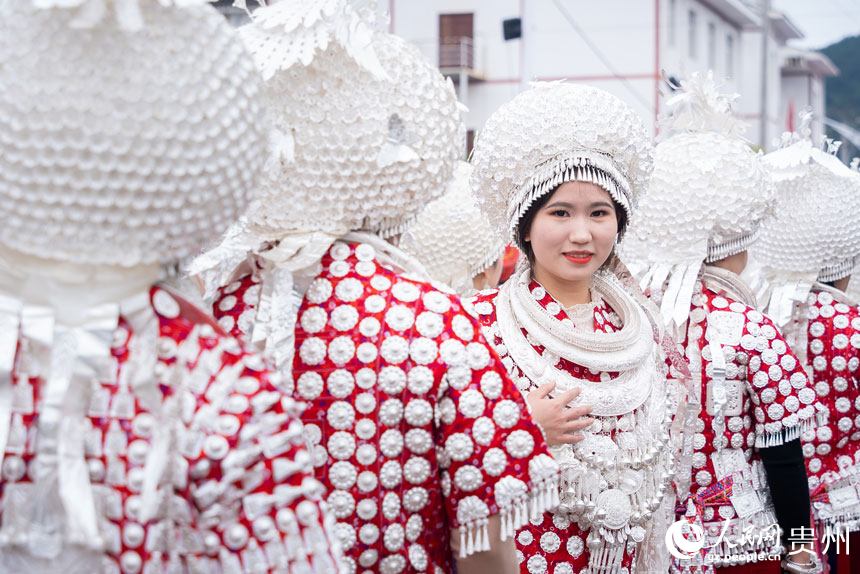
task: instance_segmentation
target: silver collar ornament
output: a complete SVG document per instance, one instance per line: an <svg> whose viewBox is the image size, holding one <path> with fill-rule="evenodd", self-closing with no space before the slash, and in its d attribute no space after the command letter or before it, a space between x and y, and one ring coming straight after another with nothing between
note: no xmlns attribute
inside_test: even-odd
<svg viewBox="0 0 860 574"><path fill-rule="evenodd" d="M559 320L543 309L529 289L530 271L524 270L503 285L496 299L497 325L505 352L533 386L555 381L554 395L578 386L583 391L571 405L587 404L595 406L590 414L599 421L584 432L586 439L573 446L565 445L549 449L562 468L561 504L557 511L566 514L590 531L586 541L590 551L590 571L609 574L621 572L622 560L629 542L639 545L640 559L652 560L664 550L662 535L670 521L672 505L665 501L674 475L674 453L678 446L669 429L677 400L677 385L666 378L665 357L656 343L652 319L612 273L594 276L592 291L619 314L623 327L615 333L589 332L573 328L569 320ZM596 372L616 371L619 375L611 381L593 382L575 377L555 365L560 357ZM538 354L533 345L541 345L546 351Z"/></svg>

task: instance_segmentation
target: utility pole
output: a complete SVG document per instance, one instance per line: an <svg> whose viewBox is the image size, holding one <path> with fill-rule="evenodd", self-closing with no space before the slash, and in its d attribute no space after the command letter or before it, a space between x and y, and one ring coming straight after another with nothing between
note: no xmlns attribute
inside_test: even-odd
<svg viewBox="0 0 860 574"><path fill-rule="evenodd" d="M531 65L532 61L531 52L532 51L531 38L528 31L530 26L534 24L532 16L534 12L534 5L535 0L520 0L520 13L522 34L519 39L520 43L520 91L526 91L529 87L529 83L532 79L533 71Z"/></svg>
<svg viewBox="0 0 860 574"><path fill-rule="evenodd" d="M770 22L769 18L770 6L770 0L761 0L762 41L761 68L761 94L760 117L760 145L763 151L767 151L768 139L767 141L768 121L768 78Z"/></svg>

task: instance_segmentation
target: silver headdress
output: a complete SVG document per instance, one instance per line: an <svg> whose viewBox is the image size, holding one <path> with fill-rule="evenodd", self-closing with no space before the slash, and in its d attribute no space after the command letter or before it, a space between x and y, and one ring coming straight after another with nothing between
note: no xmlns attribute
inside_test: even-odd
<svg viewBox="0 0 860 574"><path fill-rule="evenodd" d="M590 181L607 190L613 198L630 216L651 175L653 147L641 119L621 100L605 91L594 87L554 82L540 83L502 106L488 119L475 144L471 185L479 206L487 215L494 230L506 241L514 240L518 222L534 201L567 181Z"/></svg>
<svg viewBox="0 0 860 574"><path fill-rule="evenodd" d="M622 247L622 256L638 273L643 288L650 287L652 293L661 290L668 279L661 306L664 322L680 326L686 321L695 284L703 262L716 261L746 250L755 240L762 222L773 208L774 189L760 154L755 153L741 136L746 126L731 114L731 105L738 96L719 93L710 73L706 76L695 74L681 82L674 95L666 102L672 111L671 115L663 119L661 127L675 134L657 145L653 178L647 194L642 198L636 219Z"/></svg>
<svg viewBox="0 0 860 574"><path fill-rule="evenodd" d="M68 0L35 0L37 6L64 6L40 9L27 0L0 1L0 200L2 204L0 244L25 254L74 263L132 265L173 261L193 254L230 225L246 207L265 155L259 83L252 61L223 18L213 8L186 1L181 9L153 0Z"/></svg>
<svg viewBox="0 0 860 574"><path fill-rule="evenodd" d="M28 481L19 481L28 465L18 459L21 477L4 476L0 538L0 571L48 572L156 571L193 568L205 533L193 531L200 523L175 517L190 515L192 484L177 496L172 484L188 473L177 461L179 426L211 427L187 408L180 424L179 405L211 383L225 390L239 373L218 363L224 348L237 348L234 341L203 350L203 337L220 338L211 324L170 340L159 337L160 319L188 318L203 327L207 319L154 284L159 265L191 255L229 226L246 205L265 155L258 77L251 58L222 16L210 6L187 0L0 0L0 310L0 452L32 453ZM153 416L145 447L133 470L113 465L128 453L130 430L141 411ZM135 491L134 507L136 550L151 542L149 551L121 553L122 487ZM195 545L154 541L168 531ZM122 345L129 352L121 369L112 351ZM229 458L242 458L247 451L231 445ZM38 377L38 404L32 401L34 378ZM24 427L21 416L39 415ZM231 570L238 558L216 567ZM30 394L29 405L16 398ZM238 519L235 509L222 514Z"/></svg>
<svg viewBox="0 0 860 574"><path fill-rule="evenodd" d="M765 161L772 171L777 188L777 199L774 217L764 224L759 242L751 249L752 261L747 275L760 303L779 326L785 325L792 317L792 308L795 302L803 302L815 281L831 281L851 274L860 253L860 227L856 215L860 209L860 178L834 155L839 146L839 142L825 141L826 151L812 144L810 127L811 113L807 112L801 115L802 120L800 133L782 135L782 148L767 155Z"/></svg>
<svg viewBox="0 0 860 574"><path fill-rule="evenodd" d="M219 244L196 260L189 271L203 279L209 299L241 271L250 254L256 272L270 294L260 300L251 339L267 352L286 376L292 363L294 322L307 284L317 273L320 259L334 242L352 232L365 231L385 238L403 232L429 202L443 194L464 148L464 129L453 85L413 46L398 37L375 30L373 5L343 0L289 0L253 11L251 23L239 31L266 80L263 89L271 130L269 157L263 168L259 194L241 222L232 228Z"/></svg>
<svg viewBox="0 0 860 574"><path fill-rule="evenodd" d="M264 93L272 128L272 155L263 173L259 199L248 213L248 225L264 234L277 235L294 231L323 231L341 234L355 229L387 236L402 232L428 202L442 194L463 151L464 131L453 86L414 47L398 37L374 29L372 7L356 8L353 2L332 0L279 3L254 11L252 23L240 31L265 78Z"/></svg>
<svg viewBox="0 0 860 574"><path fill-rule="evenodd" d="M469 178L473 170L469 164L461 162L446 194L428 205L420 215L415 224L405 233L400 242L400 247L420 261L433 279L450 286L460 294L466 294L473 291L473 278L488 268L504 253L505 244L491 229L486 217L475 205L469 189Z"/></svg>

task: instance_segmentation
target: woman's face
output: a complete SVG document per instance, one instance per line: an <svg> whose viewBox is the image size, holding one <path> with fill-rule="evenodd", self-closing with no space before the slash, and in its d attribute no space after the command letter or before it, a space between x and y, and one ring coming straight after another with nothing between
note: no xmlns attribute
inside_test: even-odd
<svg viewBox="0 0 860 574"><path fill-rule="evenodd" d="M588 182L571 181L561 184L535 215L530 229L525 239L530 242L534 255L535 265L534 276L550 276L559 281L586 281L608 258L612 251L618 228L615 205L608 192L595 184Z"/></svg>

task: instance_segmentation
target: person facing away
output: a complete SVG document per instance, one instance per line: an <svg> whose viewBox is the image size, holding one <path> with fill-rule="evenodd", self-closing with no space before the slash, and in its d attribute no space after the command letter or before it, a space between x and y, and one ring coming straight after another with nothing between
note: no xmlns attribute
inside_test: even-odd
<svg viewBox="0 0 860 574"><path fill-rule="evenodd" d="M856 418L858 392L855 384L860 358L857 354L860 342L855 332L860 325L856 303L844 291L860 251L860 239L852 212L858 210L860 178L832 154L812 144L810 127L811 115L803 112L797 133L783 135L781 148L765 156L765 161L771 166L778 192L775 216L764 227L761 240L752 251L752 263L749 275L759 294L761 306L778 319L792 348L796 349L820 402L826 407L829 417L826 425L804 431L801 436L816 529L820 536L846 534L857 527L853 524L860 504L850 485L858 450ZM829 560L836 562L834 543L830 547ZM839 144L830 144L832 152Z"/></svg>
<svg viewBox="0 0 860 574"><path fill-rule="evenodd" d="M304 445L296 401L278 389L278 376L206 314L159 280L229 225L246 205L266 148L259 83L252 60L221 15L211 7L140 0L115 5L96 2L56 3L3 0L0 4L0 90L0 131L16 136L0 140L0 310L0 572L47 574L262 573L339 572L338 552L323 507L324 489L312 472L311 455Z"/></svg>
<svg viewBox="0 0 860 574"><path fill-rule="evenodd" d="M426 205L445 190L462 148L464 132L453 90L415 48L394 35L371 30L375 14L346 2L329 19L307 18L294 30L269 25L293 17L282 3L254 11L254 22L241 32L266 78L266 97L279 146L265 168L260 198L241 224L195 265L213 297L213 310L222 326L257 346L275 363L293 395L308 405L302 416L318 479L326 486L348 572L515 572L513 529L554 504L559 472L524 402L476 323L449 289L431 282L419 263L396 247L396 238ZM308 26L316 37L330 37L329 49L299 53ZM368 36L347 37L336 33L342 17ZM279 50L281 46L295 46L297 52Z"/></svg>
<svg viewBox="0 0 860 574"><path fill-rule="evenodd" d="M694 75L674 87L669 114L660 128L668 137L657 145L653 183L640 204L640 215L622 249L650 296L660 307L665 326L673 330L689 363L691 380L683 416L678 422L683 435L677 486L677 519L695 524L704 530L703 549L691 558L676 559L673 567L681 571L779 571L784 543L799 528L809 528L809 505L799 434L822 423L824 413L796 355L773 322L755 308L755 297L739 275L747 263L747 249L752 246L773 208L775 193L767 167L740 136L745 126L731 115L732 96L718 92L711 76ZM808 553L785 558L810 566Z"/></svg>

